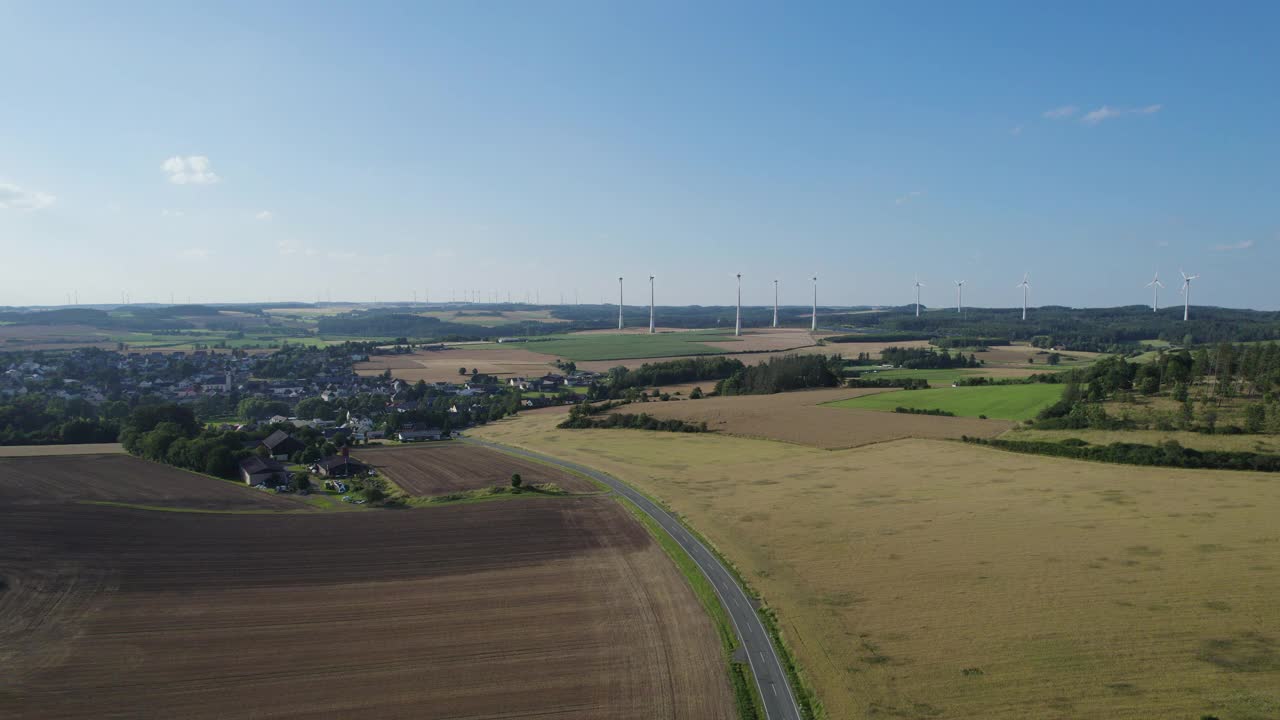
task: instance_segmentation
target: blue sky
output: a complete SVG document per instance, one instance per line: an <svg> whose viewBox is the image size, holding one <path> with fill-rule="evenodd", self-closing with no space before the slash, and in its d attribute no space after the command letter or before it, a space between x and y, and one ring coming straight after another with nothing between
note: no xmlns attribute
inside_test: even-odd
<svg viewBox="0 0 1280 720"><path fill-rule="evenodd" d="M1147 302L1150 273L1198 272L1197 303L1280 308L1271 273L1280 259L1280 96L1277 4L1238 4L1223 8L1167 3L1000 4L504 3L403 4L221 3L0 3L0 61L8 70L0 100L0 245L7 268L0 305L60 303L73 291L82 302L163 301L338 300L445 299L472 289L596 301L614 297L618 274L633 278L631 298L641 301L643 277L657 274L660 303L729 304L735 272L744 273L744 302L771 303L773 278L780 278L783 303L807 303L809 275L820 274L824 304L905 304L918 272L927 305L954 303L954 280L966 279L966 304L1012 306L1021 301L1014 284L1029 270L1033 303L1096 306ZM1179 302L1170 282L1164 302Z"/></svg>

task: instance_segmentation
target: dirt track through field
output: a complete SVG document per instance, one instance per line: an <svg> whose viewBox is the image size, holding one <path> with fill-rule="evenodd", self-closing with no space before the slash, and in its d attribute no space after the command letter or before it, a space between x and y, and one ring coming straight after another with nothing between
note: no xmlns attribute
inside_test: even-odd
<svg viewBox="0 0 1280 720"><path fill-rule="evenodd" d="M590 492L600 489L588 480L572 473L531 460L484 448L453 441L363 450L357 454L358 459L372 464L408 494L423 497L436 496L455 492L508 485L512 474L519 473L523 483L530 486L550 483L570 492Z"/></svg>
<svg viewBox="0 0 1280 720"><path fill-rule="evenodd" d="M678 571L644 530L610 497L520 501L383 512L246 515L178 514L84 505L0 505L0 666L0 716L8 718L501 718L731 718L734 712L720 648L710 620Z"/></svg>

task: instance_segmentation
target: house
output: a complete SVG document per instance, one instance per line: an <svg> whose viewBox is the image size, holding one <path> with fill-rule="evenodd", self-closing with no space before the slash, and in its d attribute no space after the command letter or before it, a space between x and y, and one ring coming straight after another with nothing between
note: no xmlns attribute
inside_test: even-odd
<svg viewBox="0 0 1280 720"><path fill-rule="evenodd" d="M312 466L313 471L319 475L327 477L351 477L364 474L369 470L368 466L359 461L343 455L336 455L323 458Z"/></svg>
<svg viewBox="0 0 1280 720"><path fill-rule="evenodd" d="M417 442L422 441L448 439L452 434L437 428L431 428L419 430L402 430L396 434L397 439L401 442Z"/></svg>
<svg viewBox="0 0 1280 720"><path fill-rule="evenodd" d="M271 486L286 484L291 477L283 465L275 459L267 458L260 458L255 456L244 459L239 463L240 475L246 484L250 486L266 485Z"/></svg>
<svg viewBox="0 0 1280 720"><path fill-rule="evenodd" d="M305 449L305 444L281 430L277 430L260 442L260 446L266 448L271 457L277 460L286 460L295 453Z"/></svg>

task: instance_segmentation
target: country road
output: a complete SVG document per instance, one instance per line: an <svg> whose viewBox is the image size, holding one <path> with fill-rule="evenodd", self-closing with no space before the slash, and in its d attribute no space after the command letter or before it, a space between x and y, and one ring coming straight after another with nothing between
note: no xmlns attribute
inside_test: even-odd
<svg viewBox="0 0 1280 720"><path fill-rule="evenodd" d="M519 448L466 437L466 442L560 466L588 476L604 484L632 502L661 525L695 562L711 582L732 622L755 679L767 720L800 720L801 715L778 656L765 629L750 600L731 572L671 514L625 483L603 472L575 463Z"/></svg>

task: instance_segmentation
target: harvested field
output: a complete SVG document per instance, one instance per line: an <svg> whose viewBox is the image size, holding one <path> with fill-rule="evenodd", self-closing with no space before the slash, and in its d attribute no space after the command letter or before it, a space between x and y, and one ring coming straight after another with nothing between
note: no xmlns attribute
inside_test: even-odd
<svg viewBox="0 0 1280 720"><path fill-rule="evenodd" d="M486 426L476 435L538 449L612 473L666 502L729 557L777 612L784 636L832 718L978 718L1050 720L1098 717L1128 719L1217 717L1256 720L1280 717L1280 534L1273 520L1280 511L1280 479L1270 474L1118 466L1014 454L951 442L907 440L835 452L730 437L611 430L561 431L544 418L522 416Z"/></svg>
<svg viewBox="0 0 1280 720"><path fill-rule="evenodd" d="M977 357L988 365L1039 368L1042 372L1064 370L1074 367L1085 367L1105 355L1098 353L1075 351L1060 351L1061 364L1057 366L1048 366L1047 357L1050 351L1028 345L1009 345L1007 346L993 346L984 352L975 353Z"/></svg>
<svg viewBox="0 0 1280 720"><path fill-rule="evenodd" d="M195 515L88 506L0 506L0 666L0 716L8 718L331 718L730 718L734 716L723 655L711 621L674 564L615 500L603 497L469 505L427 510L297 515Z"/></svg>
<svg viewBox="0 0 1280 720"><path fill-rule="evenodd" d="M1013 424L998 420L901 414L827 406L826 403L891 392L879 389L824 389L765 395L722 397L626 405L612 412L636 414L643 412L662 419L679 419L693 422L706 421L710 430L730 435L783 441L827 449L846 448L904 438L958 438L962 435L993 437L1009 429Z"/></svg>
<svg viewBox="0 0 1280 720"><path fill-rule="evenodd" d="M1153 445L1160 445L1171 440L1177 442L1184 447L1204 451L1257 452L1271 454L1280 454L1280 436L1259 434L1211 434L1188 431L1134 430L1096 430L1088 429L1066 430L1040 430L1032 428L1017 428L1004 435L1004 439L1017 440L1058 442L1073 438L1097 445L1106 445L1114 443L1139 443Z"/></svg>
<svg viewBox="0 0 1280 720"><path fill-rule="evenodd" d="M469 379L471 370L504 378L515 376L539 376L552 372L561 372L552 364L554 357L529 351L523 345L493 344L471 344L448 346L444 350L420 351L410 354L372 356L369 362L358 363L355 367L357 374L365 376L376 376L389 369L394 377L411 382L422 380L429 382L456 382ZM467 368L467 376L459 375L458 370L462 367Z"/></svg>
<svg viewBox="0 0 1280 720"><path fill-rule="evenodd" d="M87 444L52 445L0 446L0 457L20 457L117 454L125 453L120 443L89 443Z"/></svg>
<svg viewBox="0 0 1280 720"><path fill-rule="evenodd" d="M923 410L941 410L965 417L985 416L1013 421L1027 420L1036 416L1038 412L1058 401L1062 397L1064 386L1060 384L1023 384L951 387L897 391L872 397L855 398L832 403L831 407L892 412L897 406Z"/></svg>
<svg viewBox="0 0 1280 720"><path fill-rule="evenodd" d="M371 464L409 495L427 497L494 486L508 486L512 473L519 473L526 485L552 483L569 492L592 492L601 489L588 479L548 465L485 448L456 441L360 450L356 458Z"/></svg>
<svg viewBox="0 0 1280 720"><path fill-rule="evenodd" d="M779 350L759 352L743 352L727 348L725 353L749 365L761 364L774 357L793 354L806 354L841 355L846 358L855 357L861 352L868 352L877 357L883 348L891 346L907 347L926 346L927 341L908 341L896 343L853 343L818 345L812 345L791 350ZM632 358L621 360L583 361L576 363L578 369L601 372L620 365L633 368L646 363L669 361L696 356L690 355L677 356ZM705 343L709 346L717 346L722 343Z"/></svg>
<svg viewBox="0 0 1280 720"><path fill-rule="evenodd" d="M282 496L253 489L246 486L119 454L0 458L0 505L53 504L84 502L110 502L161 507L208 510L312 510L311 506L291 496Z"/></svg>

